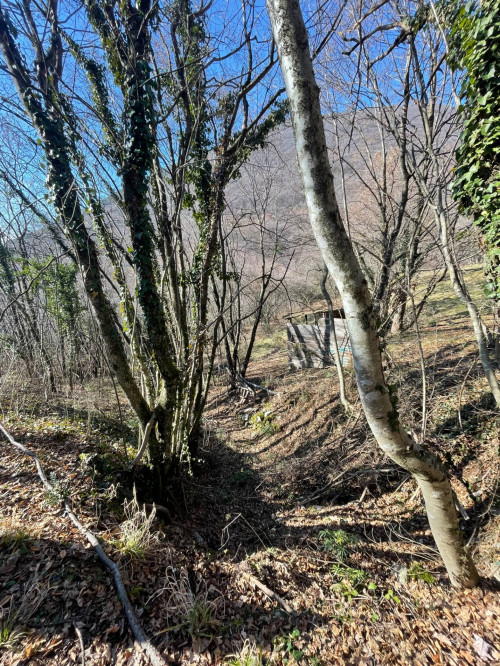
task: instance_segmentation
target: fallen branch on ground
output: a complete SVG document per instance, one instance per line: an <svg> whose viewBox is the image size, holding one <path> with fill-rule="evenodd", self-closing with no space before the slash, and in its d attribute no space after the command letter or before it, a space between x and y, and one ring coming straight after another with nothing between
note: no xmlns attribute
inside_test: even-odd
<svg viewBox="0 0 500 666"><path fill-rule="evenodd" d="M294 614L293 608L283 599L276 593L265 585L251 574L247 572L240 569L239 573L247 579L251 583L261 590L264 594L278 603L279 603L286 612L291 615Z"/></svg>
<svg viewBox="0 0 500 666"><path fill-rule="evenodd" d="M113 576L118 596L122 604L130 627L137 642L148 657L153 666L164 666L166 663L157 650L150 642L143 630L127 594L120 572L118 564L109 558L93 533L83 525L74 513L67 501L64 501L65 512L81 534L85 536L96 552L99 558L111 572ZM9 442L15 447L34 460L38 473L44 487L49 491L54 492L53 487L47 478L37 455L22 444L13 439L6 429L0 423L0 429Z"/></svg>
<svg viewBox="0 0 500 666"><path fill-rule="evenodd" d="M256 389L264 391L270 395L279 396L280 394L265 387L252 382L243 377L238 374L237 381L242 384L241 388L249 387L253 389Z"/></svg>

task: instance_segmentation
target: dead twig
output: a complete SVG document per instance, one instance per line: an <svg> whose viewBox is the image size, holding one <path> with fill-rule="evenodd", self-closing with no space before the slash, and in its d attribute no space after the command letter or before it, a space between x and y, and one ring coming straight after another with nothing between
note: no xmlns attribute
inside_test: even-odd
<svg viewBox="0 0 500 666"><path fill-rule="evenodd" d="M240 571L241 575L245 577L249 582L261 590L266 596L275 601L290 615L294 614L293 608L283 599L276 593L260 581L254 576L245 571Z"/></svg>
<svg viewBox="0 0 500 666"><path fill-rule="evenodd" d="M408 502L411 503L417 496L420 492L420 486L417 485L417 487L412 495L409 499Z"/></svg>
<svg viewBox="0 0 500 666"><path fill-rule="evenodd" d="M81 523L66 500L64 506L66 514L84 537L85 536L96 552L99 558L112 573L118 596L122 604L130 627L137 642L148 657L153 666L164 666L166 663L157 650L150 642L143 630L127 594L120 572L118 564L108 557L94 534ZM40 478L45 488L54 493L54 489L48 480L37 455L22 444L13 439L6 429L0 423L0 429L11 445L17 448L34 461Z"/></svg>
<svg viewBox="0 0 500 666"><path fill-rule="evenodd" d="M369 492L368 486L366 486L363 491L358 501L358 503L362 503L365 497Z"/></svg>
<svg viewBox="0 0 500 666"><path fill-rule="evenodd" d="M402 482L400 483L396 489L392 494L393 495L395 495L403 486L408 480L412 478L411 475L406 475Z"/></svg>
<svg viewBox="0 0 500 666"><path fill-rule="evenodd" d="M85 666L85 647L82 633L80 629L80 628L75 625L74 628L79 640L81 651L81 662L82 666Z"/></svg>

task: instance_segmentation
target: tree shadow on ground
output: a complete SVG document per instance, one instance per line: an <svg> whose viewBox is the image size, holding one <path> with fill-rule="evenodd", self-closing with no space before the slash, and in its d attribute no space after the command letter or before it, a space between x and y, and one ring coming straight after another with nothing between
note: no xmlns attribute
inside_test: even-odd
<svg viewBox="0 0 500 666"><path fill-rule="evenodd" d="M186 519L197 529L212 550L223 551L235 561L241 561L256 551L281 545L300 531L287 527L282 516L292 513L298 508L307 513L310 503L306 495L311 492L311 486L307 484L295 489L294 498L290 500L279 492L281 486L273 486L265 469L256 470L251 464L251 455L234 450L225 443L215 440L210 445L193 479L186 478L184 482L185 514L181 520ZM355 504L363 513L363 496L376 500L385 495L389 496L411 478L404 472L382 460L375 465L368 461L351 470L346 470L345 480L337 486L323 488L310 507L312 513L330 518L342 513L346 504ZM405 508L405 503L417 487L413 483L408 495L394 499L394 518L385 520L378 516L373 525L365 519L357 520L355 532L371 530L371 538L378 542L388 540L387 525L395 524L390 537L397 552L397 533L405 533L405 539L414 538L416 543L422 540L422 531L429 531L422 503L419 510ZM462 524L466 537L472 532L475 520L492 499L486 497L471 510L470 521ZM313 536L330 523L320 523L315 519L315 527L310 529ZM299 491L303 495L301 503L297 506L296 495ZM316 470L311 469L312 476L319 476ZM312 486L312 492L318 491L317 486ZM433 543L429 536L428 543Z"/></svg>
<svg viewBox="0 0 500 666"><path fill-rule="evenodd" d="M339 564L336 554L326 552L322 545L321 532L342 528L357 537L356 547L346 565L366 572L367 580L375 578L384 592L400 585L401 575L416 562L432 562L432 572L444 589L450 585L431 536L423 505L406 505L414 493L414 486L410 483L404 496L394 501L394 509L381 516L376 505L367 506L359 497L359 486L353 486L349 478L340 497L323 497L320 505L306 506L286 505L271 493L266 475L250 466L249 455L234 450L223 442L211 442L217 453L217 460L213 459L199 471L195 480L185 486L188 514L197 527L214 557L237 567L248 562L255 577L290 603L296 594L313 595L319 578L334 597L339 591L331 592L337 583L340 587L339 604L343 603L342 594L347 593L332 576L332 567ZM325 627L332 622L332 615L324 614L314 605L295 617L273 621L275 639L297 627ZM402 475L398 470L390 471L382 484L378 470L361 470L374 474L373 485L367 484L368 496L379 497L392 493L401 485ZM466 539L470 536L479 517L492 498L488 497L471 511L470 522L460 521ZM253 620L263 641L270 633L263 633L259 608ZM311 562L322 562L311 573ZM489 590L493 582L487 580L482 583ZM344 497L349 498L350 506L343 505ZM355 494L358 501L351 501ZM349 521L349 513L355 517Z"/></svg>
<svg viewBox="0 0 500 666"><path fill-rule="evenodd" d="M458 404L456 413L436 423L433 432L437 436L449 439L465 433L475 437L480 434L487 418L493 415L498 416L493 395L490 393L484 393L475 401L460 405L460 416L458 412Z"/></svg>
<svg viewBox="0 0 500 666"><path fill-rule="evenodd" d="M335 529L353 508L333 503L331 496L323 496L322 505L303 509L297 514L295 505L287 507L299 518L294 522L286 518L287 504L275 498L264 471L252 465L251 454L235 450L224 441L213 436L200 449L198 461L194 461L193 478L186 473L182 485L178 487L176 525L168 520L157 523L165 535L151 560L121 563L126 586L145 629L159 649L167 648L177 663L185 663L185 652L218 650L221 657L233 653L245 634L253 636L258 645L287 645L288 637L297 630L301 637L318 628L328 629L332 623L332 610L320 603L301 608L296 615L290 616L275 602L258 591L240 572L243 565L248 565L252 574L290 604L298 593L308 598L321 583L325 595L339 595L337 605L348 609L349 600L330 588L341 583L330 574L336 558L321 546L320 531ZM0 556L0 597L18 605L22 586L40 565L40 587L51 591L47 601L26 624L32 645L37 649L37 638L43 638L30 663L47 664L57 654L57 659L79 650L75 626L79 628L90 654L110 654L109 663L132 645L132 638L115 595L112 578L88 547L79 542L43 538L32 540L25 551L17 554L5 547ZM368 576L384 580L383 591L394 588L399 568L410 565L422 550L432 546L423 512L406 512L384 518L358 501L355 521L342 527L360 538L348 566L366 570ZM179 582L182 570L187 571L192 598L213 602L223 600L214 612L214 623L194 642L183 617L167 607L172 604L167 571ZM388 475L387 480L373 488L373 493L380 495L400 484L401 478ZM357 480L348 478L342 492L358 494ZM178 627L167 632L170 643L165 646L163 629ZM441 567L436 567L440 580L445 580ZM415 548L403 550L409 539ZM309 563L319 561L313 572ZM344 622L342 609L339 622Z"/></svg>

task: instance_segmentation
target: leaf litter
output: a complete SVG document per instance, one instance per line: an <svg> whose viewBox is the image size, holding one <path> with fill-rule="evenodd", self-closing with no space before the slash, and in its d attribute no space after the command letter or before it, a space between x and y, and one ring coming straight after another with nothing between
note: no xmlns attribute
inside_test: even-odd
<svg viewBox="0 0 500 666"><path fill-rule="evenodd" d="M132 502L133 494L119 470L123 468L123 442L96 421L57 418L48 406L32 407L28 414L5 409L3 424L34 450L57 481L59 497L47 498L29 461L2 442L0 465L0 627L12 624L19 631L13 642L0 646L0 663L8 665L39 664L101 664L144 664L148 661L133 641L109 574L61 509L60 497L69 495L82 521L99 535L107 552L119 559L127 589L144 629L168 663L195 664L458 664L500 663L498 584L498 515L495 502L498 461L499 425L484 408L462 410L462 430L457 423L456 406L445 380L438 384L429 416L429 444L449 466L455 493L471 519L461 523L483 578L479 588L458 592L451 589L433 543L415 483L382 457L359 415L345 418L337 401L332 370L308 370L306 390L304 373L288 374L282 354L252 364L252 378L280 390L270 401L268 395L243 404L223 387L214 387L205 420L204 437L193 477L186 475L172 491L172 504L153 515L142 508L153 538L146 557L134 557L120 549L125 502ZM479 374L471 373L461 399L464 405L481 404L485 384ZM261 432L247 425L247 411L271 413L274 427ZM418 388L409 384L402 410L418 413ZM87 462L97 454L109 468L103 473ZM450 352L437 360L445 369L454 362ZM32 612L17 618L12 609L29 606ZM289 612L262 587L284 601ZM392 373L408 371L403 364Z"/></svg>

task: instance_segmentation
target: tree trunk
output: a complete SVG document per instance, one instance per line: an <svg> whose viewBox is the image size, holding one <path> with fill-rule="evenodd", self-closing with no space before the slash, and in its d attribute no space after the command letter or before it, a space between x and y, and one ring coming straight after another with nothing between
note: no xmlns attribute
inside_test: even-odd
<svg viewBox="0 0 500 666"><path fill-rule="evenodd" d="M437 219L440 242L449 276L451 285L458 299L467 308L472 324L477 343L480 360L492 394L497 405L500 406L500 387L488 349L488 333L481 318L478 308L471 298L462 273L454 256L450 245L447 220L444 212L439 205L435 213Z"/></svg>
<svg viewBox="0 0 500 666"><path fill-rule="evenodd" d="M50 101L48 110L43 106L40 97L34 94L29 74L3 13L0 8L0 46L9 72L12 77L20 98L30 119L41 141L47 160L47 184L54 200L54 207L61 218L61 222L66 228L66 234L71 241L76 260L81 269L84 287L95 312L102 336L106 344L110 364L141 423L145 427L150 419L151 411L139 390L129 366L121 334L115 323L115 313L102 285L98 254L94 240L88 233L71 166L70 151L64 124Z"/></svg>
<svg viewBox="0 0 500 666"><path fill-rule="evenodd" d="M392 319L391 328L391 334L397 334L402 333L403 330L404 318L406 312L407 298L407 294L403 289L399 288L396 293L394 310L394 314Z"/></svg>
<svg viewBox="0 0 500 666"><path fill-rule="evenodd" d="M267 5L291 111L298 161L303 180L311 226L323 258L340 292L346 316L352 349L355 373L362 405L369 425L379 445L387 455L415 477L422 491L432 532L453 584L458 587L472 587L478 583L478 574L470 557L464 547L458 523L451 486L437 459L427 452L420 450L416 442L411 440L399 423L395 397L385 383L372 300L366 281L342 222L335 197L333 179L328 157L318 89L315 79L309 50L308 39L298 0L267 0Z"/></svg>

